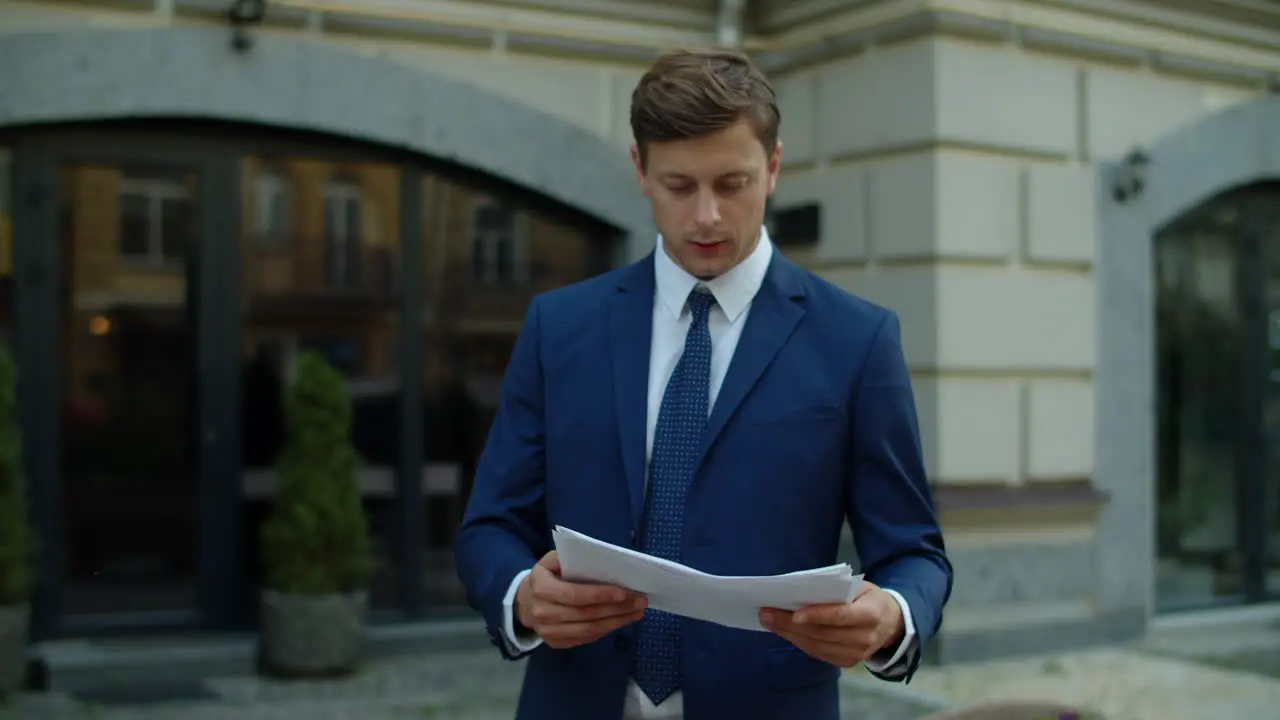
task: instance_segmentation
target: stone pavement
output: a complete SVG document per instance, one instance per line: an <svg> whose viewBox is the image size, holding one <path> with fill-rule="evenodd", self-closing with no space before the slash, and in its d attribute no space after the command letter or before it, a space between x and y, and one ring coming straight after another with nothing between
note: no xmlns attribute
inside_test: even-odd
<svg viewBox="0 0 1280 720"><path fill-rule="evenodd" d="M1231 626L1216 626L1159 631L1151 634L1142 644L1143 649L1154 654L1200 662L1226 670L1249 672L1266 675L1280 682L1280 621L1268 622L1264 620Z"/></svg>
<svg viewBox="0 0 1280 720"><path fill-rule="evenodd" d="M910 686L882 683L860 669L846 673L842 686L844 717L854 720L916 720L943 708L1021 700L1048 701L1091 706L1109 720L1254 720L1273 716L1280 705L1280 629L1270 632L1248 627L1234 634L1221 628L1162 636L1156 634L1139 644L993 662L922 668ZM77 698L55 695L23 696L0 710L0 720L312 720L386 720L408 718L444 720L507 720L512 717L524 665L504 662L488 649L399 656L374 661L362 674L346 680L309 683L276 683L251 676L222 678L187 687L144 687L133 681Z"/></svg>
<svg viewBox="0 0 1280 720"><path fill-rule="evenodd" d="M71 698L55 694L21 696L0 712L3 720L296 720L398 720L407 718L441 720L508 720L512 717L524 665L503 662L494 651L484 649L398 657L375 661L362 674L345 680L301 683L279 683L248 676L210 680L200 688L187 688L186 696L157 701L164 689L108 688L92 697ZM844 717L859 720L915 720L937 709L938 705L915 701L896 686L885 686L859 670L851 672L842 688ZM145 694L154 695L150 703L137 701ZM168 688L170 695L181 695L183 689Z"/></svg>
<svg viewBox="0 0 1280 720"><path fill-rule="evenodd" d="M913 681L912 689L961 707L997 701L1036 700L1088 706L1110 720L1255 720L1277 716L1275 708L1280 707L1280 681L1254 669L1230 668L1204 658L1178 658L1142 645L1131 647L1099 649L996 662L922 668Z"/></svg>

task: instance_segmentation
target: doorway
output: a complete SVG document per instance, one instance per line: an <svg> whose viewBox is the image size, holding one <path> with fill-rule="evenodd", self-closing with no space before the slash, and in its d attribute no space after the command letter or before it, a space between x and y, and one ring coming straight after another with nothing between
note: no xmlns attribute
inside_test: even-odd
<svg viewBox="0 0 1280 720"><path fill-rule="evenodd" d="M597 220L458 166L346 139L213 121L149 120L22 127L0 138L14 148L15 291L21 413L32 506L42 546L34 628L38 638L174 628L252 629L264 574L257 540L276 495L275 465L286 438L285 405L293 357L306 350L320 353L343 377L352 408L351 441L359 457L357 480L372 537L371 621L380 622L427 615L455 616L466 604L452 564L451 544L495 403L498 379L531 296L606 271L623 238ZM509 274L475 272L477 233L500 201L510 222L495 231L525 250L512 255L521 267Z"/></svg>
<svg viewBox="0 0 1280 720"><path fill-rule="evenodd" d="M1156 601L1160 610L1193 609L1225 604L1255 603L1280 597L1280 209L1280 183L1257 183L1220 194L1185 213L1156 233L1154 245L1157 440L1156 527L1158 558Z"/></svg>
<svg viewBox="0 0 1280 720"><path fill-rule="evenodd" d="M232 568L239 547L225 526L235 517L220 507L219 483L228 415L226 365L214 361L224 350L218 308L222 302L216 279L221 219L215 209L234 196L223 181L232 168L215 156L190 156L153 146L102 151L103 144L54 133L18 144L23 224L29 242L20 243L24 264L46 270L21 276L19 327L48 329L22 334L23 379L29 473L42 542L35 628L37 636L142 627L152 628L201 625L225 616L225 584L237 580Z"/></svg>
<svg viewBox="0 0 1280 720"><path fill-rule="evenodd" d="M199 312L195 257L199 250L199 174L188 168L71 162L62 166L59 209L62 258L58 314L60 331L62 511L66 522L66 569L62 611L69 615L153 611L188 611L196 607L196 494L200 469L196 452L199 403L193 395L197 340L193 319Z"/></svg>

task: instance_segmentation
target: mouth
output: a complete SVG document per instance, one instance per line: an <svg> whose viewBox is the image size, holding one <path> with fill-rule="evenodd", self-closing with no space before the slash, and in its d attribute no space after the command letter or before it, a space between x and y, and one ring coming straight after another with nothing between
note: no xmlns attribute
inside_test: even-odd
<svg viewBox="0 0 1280 720"><path fill-rule="evenodd" d="M694 252L700 255L708 256L717 254L726 241L691 241L690 244Z"/></svg>

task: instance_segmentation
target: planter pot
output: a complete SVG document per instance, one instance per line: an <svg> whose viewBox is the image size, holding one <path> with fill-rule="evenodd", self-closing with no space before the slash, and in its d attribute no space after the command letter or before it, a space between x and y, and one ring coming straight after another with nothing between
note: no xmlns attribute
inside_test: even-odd
<svg viewBox="0 0 1280 720"><path fill-rule="evenodd" d="M259 653L260 670L265 674L285 678L321 678L347 675L357 671L363 658L367 601L367 593L361 592L344 595L297 595L267 590L263 592L261 611L261 633Z"/></svg>
<svg viewBox="0 0 1280 720"><path fill-rule="evenodd" d="M7 606L0 606L0 698L12 693L21 688L26 672L26 654L28 634L29 603Z"/></svg>

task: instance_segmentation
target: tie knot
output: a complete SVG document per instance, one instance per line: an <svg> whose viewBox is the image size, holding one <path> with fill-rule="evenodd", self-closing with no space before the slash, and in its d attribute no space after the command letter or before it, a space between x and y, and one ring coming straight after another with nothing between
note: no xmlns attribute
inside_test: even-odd
<svg viewBox="0 0 1280 720"><path fill-rule="evenodd" d="M696 289L690 293L688 300L688 305L692 314L694 319L699 322L705 321L708 315L710 307L717 302L712 292Z"/></svg>

